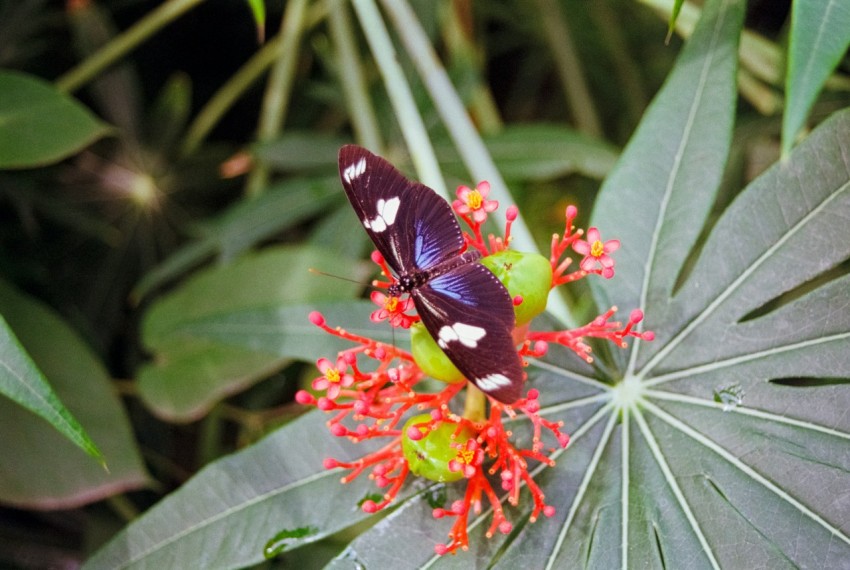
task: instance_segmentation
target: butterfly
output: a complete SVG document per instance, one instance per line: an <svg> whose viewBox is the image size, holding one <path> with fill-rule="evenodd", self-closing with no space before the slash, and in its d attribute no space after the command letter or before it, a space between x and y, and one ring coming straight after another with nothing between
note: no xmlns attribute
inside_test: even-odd
<svg viewBox="0 0 850 570"><path fill-rule="evenodd" d="M391 296L409 294L426 329L460 372L481 390L501 402L511 404L519 398L523 381L522 364L512 339L515 317L512 300L507 290L495 275L477 261L482 256L478 250L466 250L462 232L449 204L427 186L407 179L386 160L356 145L346 145L339 150L339 167L342 183L348 198L371 239L398 279L387 290Z"/></svg>

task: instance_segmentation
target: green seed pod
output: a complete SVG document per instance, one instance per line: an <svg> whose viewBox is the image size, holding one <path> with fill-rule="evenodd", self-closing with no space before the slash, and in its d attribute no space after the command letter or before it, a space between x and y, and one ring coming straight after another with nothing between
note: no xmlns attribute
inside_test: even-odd
<svg viewBox="0 0 850 570"><path fill-rule="evenodd" d="M552 279L552 269L549 260L537 253L527 253L511 250L505 250L483 258L479 261L496 275L505 286L513 299L519 295L524 300L521 304L515 306L516 326L523 326L545 310Z"/></svg>
<svg viewBox="0 0 850 570"><path fill-rule="evenodd" d="M448 463L456 458L458 450L450 444L466 445L467 440L475 436L473 431L465 426L455 438L451 438L457 428L457 424L449 422L443 422L434 430L430 431L418 440L412 440L408 435L408 429L417 424L426 424L431 421L431 416L427 414L421 414L413 417L406 422L402 431L402 450L411 472L419 476L438 482L453 482L463 478L462 471L451 472Z"/></svg>
<svg viewBox="0 0 850 570"><path fill-rule="evenodd" d="M464 380L464 376L447 357L434 340L421 322L416 322L410 327L411 335L411 344L412 354L417 365L424 373L438 380L448 383L456 383Z"/></svg>

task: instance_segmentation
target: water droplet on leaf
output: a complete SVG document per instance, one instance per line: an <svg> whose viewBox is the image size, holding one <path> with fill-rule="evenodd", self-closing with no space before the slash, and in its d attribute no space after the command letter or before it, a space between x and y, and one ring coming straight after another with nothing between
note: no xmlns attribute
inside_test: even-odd
<svg viewBox="0 0 850 570"><path fill-rule="evenodd" d="M743 400L744 392L740 384L735 383L714 389L714 401L718 403L722 404L722 410L725 412L731 411L741 405Z"/></svg>

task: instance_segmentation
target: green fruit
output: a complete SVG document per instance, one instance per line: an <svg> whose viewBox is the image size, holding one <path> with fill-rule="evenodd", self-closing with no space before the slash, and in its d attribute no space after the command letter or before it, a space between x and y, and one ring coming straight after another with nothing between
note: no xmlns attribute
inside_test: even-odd
<svg viewBox="0 0 850 570"><path fill-rule="evenodd" d="M464 376L447 357L434 340L421 322L416 322L410 327L411 335L411 348L414 359L419 368L426 374L438 380L449 383L456 383L464 380Z"/></svg>
<svg viewBox="0 0 850 570"><path fill-rule="evenodd" d="M527 253L510 250L505 250L483 258L479 261L498 277L507 289L511 297L522 296L523 302L519 305L515 305L516 325L521 326L529 322L545 310L552 279L552 268L548 259L536 253Z"/></svg>
<svg viewBox="0 0 850 570"><path fill-rule="evenodd" d="M449 462L456 458L458 449L450 444L466 445L467 441L476 435L471 429L464 427L456 437L452 438L457 428L457 424L449 422L442 422L436 429L429 432L418 440L413 440L408 437L408 429L412 426L419 423L426 424L433 418L428 414L422 414L413 417L406 422L402 431L402 450L411 472L419 476L438 482L453 482L464 478L461 470L454 472L449 469Z"/></svg>

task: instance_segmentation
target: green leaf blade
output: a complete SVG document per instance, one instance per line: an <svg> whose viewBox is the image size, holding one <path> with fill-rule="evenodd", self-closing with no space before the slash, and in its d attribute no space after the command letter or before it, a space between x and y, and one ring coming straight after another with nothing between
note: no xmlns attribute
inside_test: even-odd
<svg viewBox="0 0 850 570"><path fill-rule="evenodd" d="M230 261L259 242L291 227L325 210L341 196L337 178L316 178L289 181L268 189L261 196L237 202L214 220L200 228L198 239L188 243L176 251L142 278L133 291L133 296L137 298L144 297L157 287L197 266L214 254L218 254L222 261Z"/></svg>
<svg viewBox="0 0 850 570"><path fill-rule="evenodd" d="M686 325L663 351L670 354L668 367L691 366L770 349L778 353L779 346L840 334L850 326L850 321L829 296L839 299L843 280L838 280L819 292L814 291L758 319L741 321L750 313L815 278L850 256L850 233L845 212L850 211L850 163L845 162L850 150L846 142L850 129L850 112L844 111L829 119L784 161L774 166L755 181L718 222L688 280L668 307L669 315L676 315L674 322L664 328L672 332ZM735 254L717 264L715 252L728 251L730 239L735 241ZM719 335L739 339L734 343L710 342ZM806 332L793 325L796 319L807 322ZM812 256L813 245L818 253ZM666 342L663 332L660 341Z"/></svg>
<svg viewBox="0 0 850 570"><path fill-rule="evenodd" d="M42 80L17 72L2 70L0 74L0 168L30 168L54 163L77 152L108 133L109 127L95 117L88 109Z"/></svg>
<svg viewBox="0 0 850 570"><path fill-rule="evenodd" d="M114 494L147 486L149 480L133 438L128 419L102 365L76 333L50 310L38 302L0 282L0 311L33 361L49 380L53 391L102 451L108 462L109 472L81 452L79 448L42 419L6 398L0 398L0 464L0 501L22 508L43 509L62 509L75 508Z"/></svg>
<svg viewBox="0 0 850 570"><path fill-rule="evenodd" d="M786 102L782 126L782 155L787 155L804 123L819 92L850 46L850 6L841 0L813 0L805 1L793 1L786 82Z"/></svg>
<svg viewBox="0 0 850 570"><path fill-rule="evenodd" d="M173 421L191 421L204 415L214 403L229 395L242 390L281 367L291 358L314 359L317 353L329 347L323 339L329 336L309 322L308 315L318 302L328 302L354 296L359 289L358 284L311 273L311 268L358 280L364 277L363 265L324 249L311 247L277 247L246 255L229 265L205 269L150 307L143 322L143 341L155 355L154 362L143 367L139 374L139 391L146 404L158 415Z"/></svg>
<svg viewBox="0 0 850 570"><path fill-rule="evenodd" d="M32 361L2 316L0 316L0 392L27 409L43 418L60 433L89 455L105 466L105 459L101 451L79 423L57 397L47 380Z"/></svg>
<svg viewBox="0 0 850 570"><path fill-rule="evenodd" d="M822 275L850 257L847 213L850 209L850 172L846 140L850 129L850 112L843 111L826 121L786 159L752 182L718 219L686 281L670 300L657 299L646 308L657 332L653 354L646 353L636 360L636 374L648 391L638 411L645 420L645 432L658 442L652 454L675 475L668 486L681 488L681 508L693 512L693 527L721 567L767 563L772 567L838 567L850 554L850 519L834 500L835 488L850 484L850 471L844 459L850 446L850 425L845 412L850 403L847 384L831 380L848 377L850 362L850 315L847 308L850 279L846 274L821 282ZM735 385L742 400L727 411L713 398L716 390ZM788 377L825 378L831 382L810 387L784 386L771 380Z"/></svg>
<svg viewBox="0 0 850 570"><path fill-rule="evenodd" d="M594 207L591 225L600 228L603 239L619 238L623 246L616 254L616 276L608 281L594 280L591 285L600 310L616 305L627 310L652 307L671 296L682 265L689 255L714 200L729 149L736 97L734 78L737 68L737 46L743 20L744 2L727 0L707 3L699 24L680 55L676 66L659 94L654 100L611 175L606 180ZM646 328L653 328L652 314L648 312Z"/></svg>

